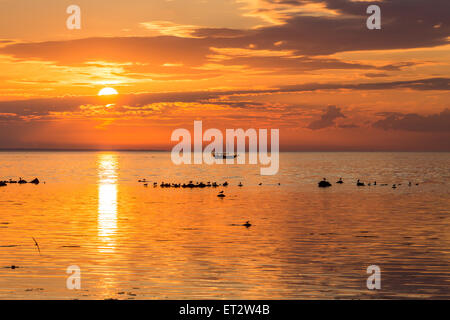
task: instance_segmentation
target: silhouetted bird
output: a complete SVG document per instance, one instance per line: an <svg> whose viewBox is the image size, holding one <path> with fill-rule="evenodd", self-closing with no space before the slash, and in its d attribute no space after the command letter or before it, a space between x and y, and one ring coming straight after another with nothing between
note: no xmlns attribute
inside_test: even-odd
<svg viewBox="0 0 450 320"><path fill-rule="evenodd" d="M217 196L217 197L222 198L227 197L224 195L224 191L223 191L219 192L219 194Z"/></svg>
<svg viewBox="0 0 450 320"><path fill-rule="evenodd" d="M395 183L392 187L394 189L398 188L397 187Z"/></svg>
<svg viewBox="0 0 450 320"><path fill-rule="evenodd" d="M243 185L241 181L238 185L240 187L244 186Z"/></svg>
<svg viewBox="0 0 450 320"><path fill-rule="evenodd" d="M251 227L253 225L249 222L251 221L248 221L244 224L242 225L245 226L247 228Z"/></svg>
<svg viewBox="0 0 450 320"><path fill-rule="evenodd" d="M365 186L365 185L362 181L361 183L359 178L357 181L357 184L355 185L360 186Z"/></svg>
<svg viewBox="0 0 450 320"><path fill-rule="evenodd" d="M330 183L325 179L327 178L323 178L323 180L318 183L318 186L321 188L331 187L332 186L331 183Z"/></svg>
<svg viewBox="0 0 450 320"><path fill-rule="evenodd" d="M338 184L343 184L344 183L342 178L340 178L339 181L335 182Z"/></svg>

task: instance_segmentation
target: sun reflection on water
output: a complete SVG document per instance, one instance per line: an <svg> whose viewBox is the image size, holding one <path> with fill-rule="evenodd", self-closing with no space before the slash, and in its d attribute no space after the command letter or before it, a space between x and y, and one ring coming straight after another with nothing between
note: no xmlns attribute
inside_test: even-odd
<svg viewBox="0 0 450 320"><path fill-rule="evenodd" d="M102 252L112 252L115 248L115 239L117 228L117 196L118 192L117 185L117 172L118 166L117 155L111 154L99 154L97 162L98 178L98 237L105 245L99 249Z"/></svg>

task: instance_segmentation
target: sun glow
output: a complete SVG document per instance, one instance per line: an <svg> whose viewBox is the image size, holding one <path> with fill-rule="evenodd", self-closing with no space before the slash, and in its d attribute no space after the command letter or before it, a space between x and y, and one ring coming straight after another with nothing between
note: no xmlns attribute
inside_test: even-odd
<svg viewBox="0 0 450 320"><path fill-rule="evenodd" d="M101 89L98 94L99 96L112 95L116 95L119 93L113 88L108 87Z"/></svg>

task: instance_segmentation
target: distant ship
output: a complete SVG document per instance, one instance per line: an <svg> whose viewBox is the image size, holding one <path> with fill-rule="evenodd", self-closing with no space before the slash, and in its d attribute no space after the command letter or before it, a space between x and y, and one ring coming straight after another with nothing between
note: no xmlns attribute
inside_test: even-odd
<svg viewBox="0 0 450 320"><path fill-rule="evenodd" d="M237 158L238 155L236 154L219 153L212 152L212 156L216 159L233 159Z"/></svg>

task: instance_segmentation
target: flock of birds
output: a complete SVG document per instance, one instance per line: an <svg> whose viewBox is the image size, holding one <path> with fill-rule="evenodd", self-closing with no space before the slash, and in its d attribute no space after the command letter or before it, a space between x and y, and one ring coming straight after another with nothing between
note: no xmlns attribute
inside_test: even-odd
<svg viewBox="0 0 450 320"><path fill-rule="evenodd" d="M157 182L153 182L153 187L157 189L158 185L162 188L187 188L191 189L198 188L208 188L226 187L230 185L227 181L221 184L216 182L198 182L194 183L193 181L189 181L189 183L171 183L161 182L160 184ZM249 229L252 225L249 220L245 222L247 223L237 225L236 223L231 226L243 226ZM144 187L148 187L150 182L145 179L138 180L138 182L143 184ZM222 199L226 197L223 190L218 193L217 197ZM238 187L243 187L242 182L239 182ZM258 184L262 186L262 183Z"/></svg>
<svg viewBox="0 0 450 320"><path fill-rule="evenodd" d="M34 184L36 185L40 183L40 182L38 178L36 178L29 182L25 180L20 177L19 180L14 180L10 179L7 181L0 181L0 187L4 187L8 185L9 184L28 184L26 183Z"/></svg>
<svg viewBox="0 0 450 320"><path fill-rule="evenodd" d="M322 178L324 179L318 183L318 185L320 188L324 188L331 187L332 185L326 178ZM366 184L358 179L355 186L362 187L366 186ZM375 181L374 180L373 184L369 182L367 185L367 186L377 186L377 182ZM393 184L392 187L394 189L398 188L396 187L403 185L400 183L398 184ZM338 184L343 184L344 182L342 178L340 178L339 181L335 182ZM408 182L408 186L411 187L413 184L410 182ZM388 186L388 184L378 184L381 186ZM420 184L418 183L414 184L417 186Z"/></svg>
<svg viewBox="0 0 450 320"><path fill-rule="evenodd" d="M205 183L201 182L195 182L191 181L188 183L169 183L161 182L159 185L162 188L188 188L192 189L197 188L205 188L210 187L214 188L221 187L226 187L230 184L227 181L222 184L215 182L209 182ZM8 186L6 185L10 184L39 184L40 182L38 178L36 178L29 182L20 177L19 180L14 180L10 179L7 181L0 181L0 187ZM325 188L330 187L333 185L325 178L317 184L321 188ZM143 183L144 187L148 187L149 183L146 179L142 179L137 182ZM365 186L366 184L358 179L356 183L357 187ZM403 184L400 183L398 184L393 184L391 188L395 189ZM343 178L340 178L335 184L344 184ZM378 182L374 181L373 184L369 182L367 186L376 186ZM222 198L225 197L222 190L217 196ZM154 182L153 187L158 187L158 182ZM242 182L239 182L238 186L243 187ZM386 186L389 184L378 184L381 186ZM407 186L411 186L413 185L410 181ZM414 185L418 186L419 182ZM260 187L263 183L259 183ZM277 184L280 185L280 183Z"/></svg>
<svg viewBox="0 0 450 320"><path fill-rule="evenodd" d="M221 187L225 187L229 186L229 184L226 180L225 182L221 184L216 182L198 182L194 183L193 181L189 181L189 183L167 183L163 182L159 183L157 182L153 182L153 187L157 189L158 185L162 188L190 188L188 189L200 188L200 189L209 187L214 188ZM142 185L145 187L149 187L150 182L145 179L141 179L137 181L144 184ZM223 190L217 195L217 197L222 198L226 197ZM241 181L240 183L239 181L238 187L242 187L244 186ZM263 183L259 183L260 187ZM278 183L279 186L282 183Z"/></svg>
<svg viewBox="0 0 450 320"><path fill-rule="evenodd" d="M202 188L211 187L216 188L221 186L225 187L229 185L228 181L223 183L224 184L219 184L216 182L209 182L205 183L201 182L196 182L194 185L193 181L189 181L191 182L187 183L180 184L182 183L169 183L161 182L159 185L162 188L192 188L190 189L197 188ZM144 187L149 187L149 182L145 179L141 179L143 180L138 180L138 182L143 183ZM152 187L158 187L158 183L159 182L154 182ZM238 186L241 187L244 185L240 182Z"/></svg>
<svg viewBox="0 0 450 320"><path fill-rule="evenodd" d="M153 183L153 187L157 189L158 185L162 188L187 188L191 189L198 188L209 188L226 187L230 184L226 181L222 184L215 182L197 182L189 181L189 183L169 183L161 182L159 185L157 181ZM20 177L19 180L14 180L10 179L7 181L0 181L0 187L6 186L9 184L26 184L28 183L37 185L41 182L36 178L29 182ZM325 188L330 187L333 185L325 178L317 184L321 188ZM144 187L148 187L150 182L145 179L138 180L138 182L143 184ZM361 187L366 186L366 184L358 179L355 186ZM226 197L223 190L218 193L217 197L222 199ZM248 221L246 223L238 226L244 226L248 228L253 225ZM391 188L395 189L403 184L400 183L398 184L393 184ZM344 184L343 178L340 178L335 184ZM367 186L376 186L378 182L374 181L373 183L368 183ZM242 182L239 182L238 187L243 187ZM407 185L411 187L413 185L410 181ZM389 184L378 184L381 186L386 186ZM414 185L418 186L419 182ZM263 183L259 183L260 187ZM279 182L278 185L282 185Z"/></svg>
<svg viewBox="0 0 450 320"><path fill-rule="evenodd" d="M193 181L189 181L189 183L170 183L160 182L162 183L155 182L153 183L153 187L157 189L158 185L162 188L187 188L191 189L198 188L204 189L202 188L210 188L225 187L229 186L229 184L226 180L225 182L221 184L216 182L208 182L206 183L202 182L198 182L194 183ZM143 183L143 187L148 187L150 182L145 179L138 180L139 183ZM221 198L225 198L226 196L224 193L224 191L220 191L217 196L217 197ZM239 182L238 187L243 187L243 186L242 182Z"/></svg>

